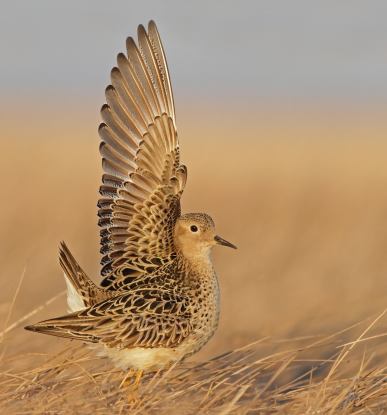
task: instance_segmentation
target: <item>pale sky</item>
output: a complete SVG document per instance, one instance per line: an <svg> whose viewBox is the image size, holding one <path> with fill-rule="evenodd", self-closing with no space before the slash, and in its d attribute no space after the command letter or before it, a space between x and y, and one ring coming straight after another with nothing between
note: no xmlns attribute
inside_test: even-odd
<svg viewBox="0 0 387 415"><path fill-rule="evenodd" d="M158 25L165 47L175 89L180 95L197 96L210 96L215 99L233 95L262 99L300 98L315 99L340 98L352 100L387 101L387 0L318 0L214 1L152 0L134 1L66 0L2 1L0 19L0 83L1 99L5 99L11 93L41 97L53 94L78 94L82 96L101 96L117 53L124 49L126 36L135 35L137 26L153 18Z"/></svg>

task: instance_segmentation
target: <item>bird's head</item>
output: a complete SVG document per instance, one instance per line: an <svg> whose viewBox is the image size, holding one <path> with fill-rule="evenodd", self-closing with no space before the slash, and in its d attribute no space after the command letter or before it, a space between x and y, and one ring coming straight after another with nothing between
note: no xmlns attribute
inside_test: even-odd
<svg viewBox="0 0 387 415"><path fill-rule="evenodd" d="M191 257L193 258L203 256L208 257L211 249L215 245L222 245L236 249L236 246L217 235L215 231L215 223L209 215L202 213L189 213L179 217L175 225L174 234L174 241L176 246L183 254L187 258Z"/></svg>

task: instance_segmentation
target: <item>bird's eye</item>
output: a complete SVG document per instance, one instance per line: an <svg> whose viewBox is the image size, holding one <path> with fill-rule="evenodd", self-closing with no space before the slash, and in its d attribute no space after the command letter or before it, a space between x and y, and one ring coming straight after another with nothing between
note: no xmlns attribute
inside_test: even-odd
<svg viewBox="0 0 387 415"><path fill-rule="evenodd" d="M191 231L193 232L197 232L198 231L198 227L196 225L192 225L190 228Z"/></svg>

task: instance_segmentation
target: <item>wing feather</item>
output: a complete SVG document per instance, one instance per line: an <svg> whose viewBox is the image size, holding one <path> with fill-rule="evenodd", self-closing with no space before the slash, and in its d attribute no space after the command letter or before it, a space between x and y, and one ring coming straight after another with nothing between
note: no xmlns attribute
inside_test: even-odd
<svg viewBox="0 0 387 415"><path fill-rule="evenodd" d="M135 42L133 38L129 37L126 42L128 58L128 61L132 68L133 73L135 78L138 82L148 103L152 107L152 112L160 114L161 110L160 105L158 101L157 96L154 90L145 64Z"/></svg>
<svg viewBox="0 0 387 415"><path fill-rule="evenodd" d="M111 347L123 348L140 347L148 348L159 347L177 347L193 330L191 316L188 305L188 300L185 296L154 290L135 290L128 294L123 294L91 306L83 310L64 316L48 320L26 327L29 330L36 331L56 336L80 340L91 343L101 343Z"/></svg>
<svg viewBox="0 0 387 415"><path fill-rule="evenodd" d="M167 113L171 115L175 125L175 113L173 97L172 89L170 81L169 73L166 59L164 51L162 44L156 25L154 21L150 21L148 27L148 35L158 67L158 71L162 79L163 87L166 92L167 105L168 109Z"/></svg>
<svg viewBox="0 0 387 415"><path fill-rule="evenodd" d="M153 262L163 265L176 255L173 240L173 231L176 220L180 214L180 198L185 186L187 171L180 161L172 91L165 55L155 23L150 21L147 32L143 26L138 27L138 47L132 37L127 38L127 56L121 53L117 56L117 66L111 70L111 84L105 89L106 102L101 109L102 123L99 128L101 140L100 150L104 172L100 189L102 197L98 202L101 232L102 274L109 284L122 275L122 267L128 272L147 272L147 266Z"/></svg>
<svg viewBox="0 0 387 415"><path fill-rule="evenodd" d="M166 92L163 83L162 85L161 75L155 59L154 52L151 46L150 41L144 27L141 24L138 28L138 36L140 49L139 50L145 64L152 83L153 88L157 96L157 100L160 105L160 113L167 113L168 109L166 103L167 99L166 96L167 90Z"/></svg>
<svg viewBox="0 0 387 415"><path fill-rule="evenodd" d="M106 110L110 111L117 122L119 122L122 127L127 130L126 133L125 139L128 143L128 144L133 146L133 148L137 148L139 142L141 141L143 132L139 130L139 126L138 126L124 109L119 100L117 93L112 85L109 85L105 91L105 95L107 103L102 107L101 112ZM102 113L102 117L104 118L104 113ZM109 125L109 121L105 122Z"/></svg>

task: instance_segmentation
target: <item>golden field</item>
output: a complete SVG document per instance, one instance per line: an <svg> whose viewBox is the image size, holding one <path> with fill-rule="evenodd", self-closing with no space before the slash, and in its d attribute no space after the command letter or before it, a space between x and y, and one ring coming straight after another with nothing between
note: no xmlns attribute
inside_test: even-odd
<svg viewBox="0 0 387 415"><path fill-rule="evenodd" d="M188 182L182 203L183 211L206 211L215 219L219 234L237 245L238 251L215 248L214 258L222 290L222 310L220 326L214 338L201 352L182 365L166 373L145 379L141 399L129 413L287 413L291 414L344 413L382 414L387 402L386 364L387 304L387 127L384 107L370 108L313 107L305 105L293 110L255 105L244 108L233 108L207 103L203 108L192 104L177 114L183 162L188 166ZM83 347L67 341L24 331L23 325L65 313L66 308L64 295L49 301L65 288L57 258L58 244L64 239L84 269L98 282L99 249L96 208L101 171L96 129L98 118L95 102L53 106L31 103L16 103L1 106L2 190L0 213L0 284L1 341L0 402L1 413L127 413L128 404L118 386L123 375ZM234 352L214 360L210 359L228 351Z"/></svg>

